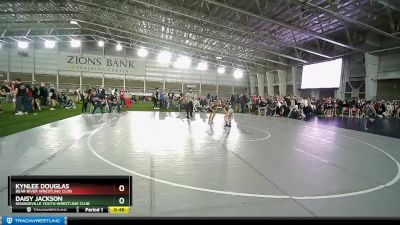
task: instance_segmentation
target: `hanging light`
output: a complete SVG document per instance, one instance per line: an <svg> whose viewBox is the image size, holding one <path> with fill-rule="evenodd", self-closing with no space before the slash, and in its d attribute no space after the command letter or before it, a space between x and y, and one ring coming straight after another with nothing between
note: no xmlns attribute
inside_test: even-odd
<svg viewBox="0 0 400 225"><path fill-rule="evenodd" d="M204 71L207 70L208 66L207 62L200 62L198 65L197 69L200 70Z"/></svg>
<svg viewBox="0 0 400 225"><path fill-rule="evenodd" d="M218 73L221 74L225 73L225 67L219 67L218 69Z"/></svg>
<svg viewBox="0 0 400 225"><path fill-rule="evenodd" d="M104 47L104 42L105 41L99 40L97 44L98 44L99 47Z"/></svg>
<svg viewBox="0 0 400 225"><path fill-rule="evenodd" d="M157 60L159 63L166 64L170 62L172 56L171 53L170 53L166 51L163 51L159 53L157 59Z"/></svg>
<svg viewBox="0 0 400 225"><path fill-rule="evenodd" d="M176 68L180 68L184 69L189 68L191 63L191 59L189 57L185 56L180 56L174 64L175 69Z"/></svg>
<svg viewBox="0 0 400 225"><path fill-rule="evenodd" d="M119 42L116 46L116 50L119 51L121 51L123 48L121 44Z"/></svg>
<svg viewBox="0 0 400 225"><path fill-rule="evenodd" d="M54 48L56 44L56 42L51 40L45 40L45 44L44 42L45 46L45 48Z"/></svg>
<svg viewBox="0 0 400 225"><path fill-rule="evenodd" d="M72 39L70 43L71 45L71 47L78 48L76 47L80 47L81 43L81 41L80 40Z"/></svg>
<svg viewBox="0 0 400 225"><path fill-rule="evenodd" d="M141 57L146 57L148 55L148 51L144 48L140 48L138 51L138 56Z"/></svg>
<svg viewBox="0 0 400 225"><path fill-rule="evenodd" d="M77 25L78 25L78 22L74 20L72 20L71 19L70 24Z"/></svg>
<svg viewBox="0 0 400 225"><path fill-rule="evenodd" d="M28 42L22 41L18 41L18 47L22 49L24 49L28 48L29 45Z"/></svg>
<svg viewBox="0 0 400 225"><path fill-rule="evenodd" d="M239 69L236 69L233 74L234 78L237 79L241 79L243 76L243 71Z"/></svg>

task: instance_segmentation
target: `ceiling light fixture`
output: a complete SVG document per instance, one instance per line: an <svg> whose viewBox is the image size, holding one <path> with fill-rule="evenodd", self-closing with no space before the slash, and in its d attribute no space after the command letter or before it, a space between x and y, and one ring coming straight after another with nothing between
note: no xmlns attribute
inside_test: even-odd
<svg viewBox="0 0 400 225"><path fill-rule="evenodd" d="M45 44L44 42L45 46L45 48L54 48L56 44L56 42L51 40L45 40Z"/></svg>
<svg viewBox="0 0 400 225"><path fill-rule="evenodd" d="M176 62L175 62L173 66L176 68L186 69L190 67L191 61L191 59L189 57L185 56L180 56Z"/></svg>
<svg viewBox="0 0 400 225"><path fill-rule="evenodd" d="M140 48L138 51L138 56L141 57L146 57L148 55L148 51L144 48Z"/></svg>
<svg viewBox="0 0 400 225"><path fill-rule="evenodd" d="M209 65L205 62L200 62L198 65L197 69L200 70L204 71L207 70L208 66Z"/></svg>
<svg viewBox="0 0 400 225"><path fill-rule="evenodd" d="M18 47L22 49L24 49L28 48L29 45L28 42L22 41L18 41Z"/></svg>
<svg viewBox="0 0 400 225"><path fill-rule="evenodd" d="M104 41L100 40L98 42L98 46L100 47L104 47Z"/></svg>
<svg viewBox="0 0 400 225"><path fill-rule="evenodd" d="M236 69L233 74L234 78L237 79L241 79L243 76L243 71L240 69Z"/></svg>
<svg viewBox="0 0 400 225"><path fill-rule="evenodd" d="M70 43L71 45L71 47L78 48L76 47L80 47L81 43L81 41L80 40L72 39Z"/></svg>
<svg viewBox="0 0 400 225"><path fill-rule="evenodd" d="M116 50L119 51L121 51L123 48L121 44L119 42L116 46Z"/></svg>
<svg viewBox="0 0 400 225"><path fill-rule="evenodd" d="M163 51L159 53L157 59L157 60L159 63L166 64L170 62L172 56L171 53L170 53L166 51Z"/></svg>

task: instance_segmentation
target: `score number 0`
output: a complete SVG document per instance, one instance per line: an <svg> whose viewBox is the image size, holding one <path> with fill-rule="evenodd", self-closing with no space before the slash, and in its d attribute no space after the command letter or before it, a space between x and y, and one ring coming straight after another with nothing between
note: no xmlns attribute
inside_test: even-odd
<svg viewBox="0 0 400 225"><path fill-rule="evenodd" d="M124 192L125 190L125 186L124 185L120 185L118 189L119 189L120 192ZM119 202L122 206L125 202L125 199L122 197L120 199L119 197Z"/></svg>

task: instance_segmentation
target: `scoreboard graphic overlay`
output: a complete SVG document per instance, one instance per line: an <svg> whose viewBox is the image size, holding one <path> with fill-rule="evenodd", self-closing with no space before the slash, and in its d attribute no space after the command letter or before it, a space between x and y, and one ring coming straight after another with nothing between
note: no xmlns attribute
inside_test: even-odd
<svg viewBox="0 0 400 225"><path fill-rule="evenodd" d="M132 202L132 180L131 176L8 176L8 204L11 208L11 213L128 213Z"/></svg>

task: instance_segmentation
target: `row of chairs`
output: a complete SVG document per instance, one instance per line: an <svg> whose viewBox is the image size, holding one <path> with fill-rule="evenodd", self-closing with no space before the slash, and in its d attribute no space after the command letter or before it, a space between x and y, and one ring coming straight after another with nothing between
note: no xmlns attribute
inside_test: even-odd
<svg viewBox="0 0 400 225"><path fill-rule="evenodd" d="M359 108L349 107L343 107L342 110L342 117L346 114L347 116L351 118L352 117L360 118L361 114L361 110Z"/></svg>

